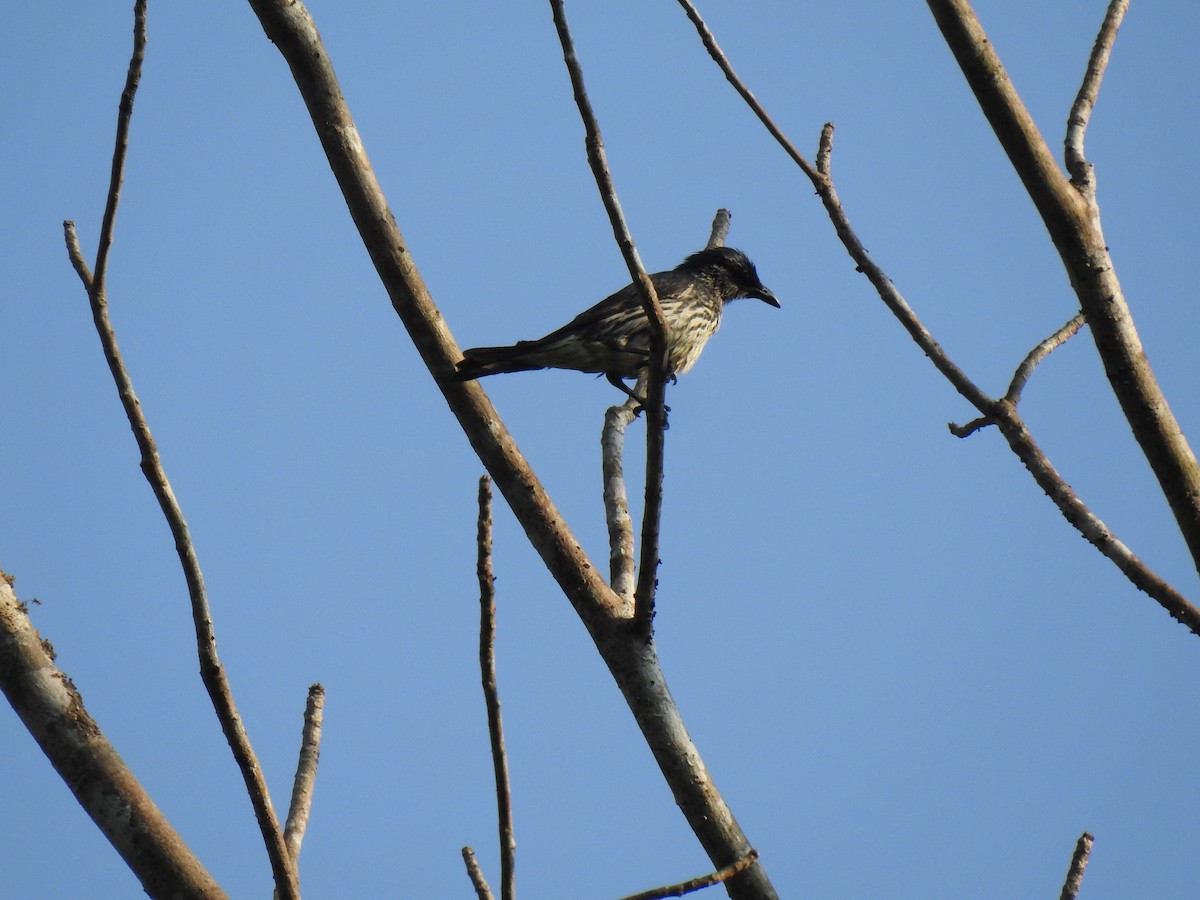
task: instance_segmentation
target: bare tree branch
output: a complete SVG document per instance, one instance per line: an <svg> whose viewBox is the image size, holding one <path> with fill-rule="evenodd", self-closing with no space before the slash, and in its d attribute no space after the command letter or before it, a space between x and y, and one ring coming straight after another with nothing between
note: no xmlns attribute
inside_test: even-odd
<svg viewBox="0 0 1200 900"><path fill-rule="evenodd" d="M752 850L743 857L732 864L718 871L683 882L664 886L622 898L622 900L661 900L659 898L678 897L724 882L748 868L758 857L757 850Z"/></svg>
<svg viewBox="0 0 1200 900"><path fill-rule="evenodd" d="M715 214L706 248L711 248L724 246L730 226L731 220L731 214L729 210L724 208L719 208Z"/></svg>
<svg viewBox="0 0 1200 900"><path fill-rule="evenodd" d="M1081 312L1070 319L1054 333L1035 346L1017 368L1003 399L1015 407L1019 403L1022 392L1037 365L1056 349L1072 337L1087 321ZM951 422L948 429L957 437L964 438L978 430L994 423L990 416L982 416L961 427Z"/></svg>
<svg viewBox="0 0 1200 900"><path fill-rule="evenodd" d="M690 738L668 689L651 639L630 640L624 601L609 587L573 537L477 382L454 382L454 364L462 355L418 274L374 174L311 16L299 0L249 0L265 31L289 65L356 226L396 310L471 443L550 572L583 621L630 708L680 808L715 867L724 867L745 855L752 848L715 785ZM757 863L725 884L735 900L777 896L761 864Z"/></svg>
<svg viewBox="0 0 1200 900"><path fill-rule="evenodd" d="M1102 521L1089 510L1057 472L1029 434L1013 403L990 398L953 362L922 323L891 280L872 259L852 227L835 188L831 173L833 123L825 123L819 141L816 167L810 165L772 121L735 73L689 0L680 0L713 58L730 81L814 185L837 234L855 264L924 353L955 389L983 415L965 427L952 426L952 431L969 433L988 423L996 422L1011 448L1068 521L1120 569L1133 584L1156 600L1169 614L1200 636L1200 610L1154 573L1108 530ZM1095 331L1093 317L1085 305L1084 313ZM1111 361L1101 346L1101 354L1107 368ZM1116 309L1120 286L1111 298ZM1144 371L1153 379L1142 354ZM1082 298L1079 284L1072 275L1072 281ZM1122 318L1120 311L1106 313ZM1123 319L1133 328L1126 312ZM1075 203L1082 202L1071 192Z"/></svg>
<svg viewBox="0 0 1200 900"><path fill-rule="evenodd" d="M301 745L283 838L292 859L298 861L302 843L309 819L315 780L319 760L325 698L325 688L320 684L312 684L309 689L304 717Z"/></svg>
<svg viewBox="0 0 1200 900"><path fill-rule="evenodd" d="M1052 352L1072 337L1086 322L1086 317L1080 313L1072 317L1052 335L1040 342L1026 357L1018 367L1006 393L1004 399L1015 406L1018 402L1024 387L1036 366Z"/></svg>
<svg viewBox="0 0 1200 900"><path fill-rule="evenodd" d="M12 589L13 578L0 571L0 688L34 739L82 806L152 897L226 898L225 893L162 814L88 713L82 697L69 677L54 664L53 648L36 631Z"/></svg>
<svg viewBox="0 0 1200 900"><path fill-rule="evenodd" d="M168 522L184 572L192 608L202 679L245 782L264 840L280 896L288 900L299 896L295 869L284 844L282 832L268 794L266 782L233 699L227 678L217 655L215 633L201 571L187 525L168 480L155 443L119 351L114 330L109 319L105 279L124 170L134 98L140 78L146 43L146 0L137 0L135 7L135 31L134 48L120 105L111 177L94 272L89 278L72 221L63 223L69 258L87 290L97 333L141 455L141 468Z"/></svg>
<svg viewBox="0 0 1200 900"><path fill-rule="evenodd" d="M609 539L610 561L610 583L615 593L631 601L635 591L635 550L623 470L624 439L627 428L637 415L640 405L631 398L607 410L601 438L602 458L603 493ZM730 226L731 213L722 207L715 214L707 244L708 248L723 246ZM644 397L647 387L643 377L633 389L633 393Z"/></svg>
<svg viewBox="0 0 1200 900"><path fill-rule="evenodd" d="M587 155L618 245L634 283L639 285L650 329L650 354L645 391L647 419L647 447L645 491L637 585L635 593L634 617L640 631L648 635L652 632L655 594L659 561L659 532L661 517L665 430L666 424L665 393L665 374L667 362L667 329L661 305L652 282L641 263L623 215L607 163L601 133L585 89L582 72L566 20L562 0L550 0L555 26L561 43L575 98L586 132Z"/></svg>
<svg viewBox="0 0 1200 900"><path fill-rule="evenodd" d="M742 858L720 870L676 884L667 884L663 887L645 890L640 894L630 894L621 900L659 900L665 896L682 896L726 881L749 868L758 857L758 850L752 850Z"/></svg>
<svg viewBox="0 0 1200 900"><path fill-rule="evenodd" d="M1072 179L1072 183L1088 203L1095 203L1094 167L1086 160L1084 153L1084 137L1116 36L1128 6L1128 0L1111 0L1102 26L1094 44L1083 81L1068 118L1068 127L1065 140L1065 162Z"/></svg>
<svg viewBox="0 0 1200 900"><path fill-rule="evenodd" d="M480 478L478 491L477 558L477 573L480 589L481 617L479 647L481 677L486 706L497 802L498 829L501 869L501 900L513 900L515 893L515 848L510 781L496 674L495 648L496 610L492 561L492 526L490 481L486 475Z"/></svg>
<svg viewBox="0 0 1200 900"><path fill-rule="evenodd" d="M785 135L733 69L727 58L717 43L711 31L690 0L679 0L680 5L696 29L706 49L733 87L793 161L813 180L817 180L817 172Z"/></svg>
<svg viewBox="0 0 1200 900"><path fill-rule="evenodd" d="M623 403L607 409L601 437L603 494L609 540L610 568L610 583L614 591L626 601L632 611L636 584L635 571L635 551L632 522L628 511L628 500L623 471L623 457L627 427L636 417L640 405L632 397ZM645 396L646 380L640 377L632 392Z"/></svg>
<svg viewBox="0 0 1200 900"><path fill-rule="evenodd" d="M1084 832L1078 840L1064 885L1060 895L1060 900L1076 900L1090 855L1095 838L1090 833Z"/></svg>
<svg viewBox="0 0 1200 900"><path fill-rule="evenodd" d="M471 847L465 845L461 851L467 871L469 877L476 892L478 900L494 900L494 897Z"/></svg>
<svg viewBox="0 0 1200 900"><path fill-rule="evenodd" d="M1197 567L1200 572L1200 466L1158 384L1141 343L1101 231L1099 212L1093 197L1083 195L1063 174L1010 80L996 52L967 0L926 0L935 19L997 137L1038 210L1068 274L1118 402L1159 483ZM1106 18L1075 112L1080 115L1090 107L1122 10L1114 4ZM1073 128L1071 140L1081 142L1074 150L1081 150L1083 117Z"/></svg>
<svg viewBox="0 0 1200 900"><path fill-rule="evenodd" d="M540 556L581 618L592 627L600 627L620 615L623 605L575 539L478 382L457 382L452 378L456 362L463 357L445 321L426 289L375 175L313 19L303 3L290 0L248 0L264 30L288 64L354 222L396 312L473 447Z"/></svg>

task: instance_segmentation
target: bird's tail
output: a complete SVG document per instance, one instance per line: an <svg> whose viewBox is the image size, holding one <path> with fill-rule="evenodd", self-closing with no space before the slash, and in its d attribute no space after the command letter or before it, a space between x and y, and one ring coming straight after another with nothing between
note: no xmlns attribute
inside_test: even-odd
<svg viewBox="0 0 1200 900"><path fill-rule="evenodd" d="M464 358L458 363L454 378L459 381L467 381L494 374L517 372L545 368L545 363L530 359L529 355L537 343L533 341L524 341L512 346L472 348L464 351Z"/></svg>

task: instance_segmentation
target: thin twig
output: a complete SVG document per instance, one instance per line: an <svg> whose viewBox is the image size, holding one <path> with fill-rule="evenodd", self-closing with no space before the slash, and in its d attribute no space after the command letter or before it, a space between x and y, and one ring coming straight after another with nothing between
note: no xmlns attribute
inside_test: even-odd
<svg viewBox="0 0 1200 900"><path fill-rule="evenodd" d="M733 69L727 58L718 45L712 33L690 0L678 0L681 6L696 29L705 47L731 84L770 133L798 166L812 179L816 180L819 176L817 172L785 135Z"/></svg>
<svg viewBox="0 0 1200 900"><path fill-rule="evenodd" d="M1054 333L1035 346L1017 368L1003 399L1015 407L1019 402L1024 388L1036 367L1052 352L1072 337L1086 323L1086 317L1080 312L1070 319ZM990 414L976 418L964 425L958 425L952 422L948 424L950 432L957 437L964 438L987 426L995 424Z"/></svg>
<svg viewBox="0 0 1200 900"><path fill-rule="evenodd" d="M1018 367L1003 399L1015 406L1019 401L1021 393L1037 365L1056 349L1072 337L1087 321L1083 313L1077 313L1053 334L1042 341L1030 352Z"/></svg>
<svg viewBox="0 0 1200 900"><path fill-rule="evenodd" d="M1095 199L1094 169L1084 156L1084 140L1089 121L1120 25L1128 7L1129 0L1111 0L1103 23L1094 44L1083 81L1068 117L1068 125L1065 140L1065 164L1075 186L1089 203L1093 203Z"/></svg>
<svg viewBox="0 0 1200 900"><path fill-rule="evenodd" d="M461 851L468 875L476 892L478 900L494 900L494 897L471 847L465 845Z"/></svg>
<svg viewBox="0 0 1200 900"><path fill-rule="evenodd" d="M866 276L884 302L928 358L957 391L983 415L959 430L968 433L992 422L998 425L1008 444L1065 518L1133 583L1159 603L1174 618L1200 636L1200 611L1141 561L1083 503L1052 465L1028 432L1012 403L990 399L945 353L883 270L874 262L849 222L830 175L834 125L826 123L821 132L815 168L795 149L745 87L688 0L679 0L698 30L707 49L727 77L785 150L812 182L839 237L858 270ZM942 10L934 9L940 25ZM1046 168L1040 156L1036 165ZM1168 500L1176 496L1168 491Z"/></svg>
<svg viewBox="0 0 1200 900"><path fill-rule="evenodd" d="M492 542L491 481L486 475L480 478L478 492L477 555L477 574L480 590L481 617L479 647L481 677L486 706L496 791L501 872L501 900L514 900L515 851L510 782L496 674L495 648L496 610L492 561Z"/></svg>
<svg viewBox="0 0 1200 900"><path fill-rule="evenodd" d="M311 809L313 791L319 760L325 698L325 688L320 684L312 684L309 689L304 716L301 744L284 834L285 842L292 860L298 860Z"/></svg>
<svg viewBox="0 0 1200 900"><path fill-rule="evenodd" d="M63 223L68 254L87 291L102 348L141 455L140 466L157 499L172 533L187 583L197 641L201 675L221 725L243 777L264 840L279 894L285 900L299 897L296 870L285 845L282 831L268 795L266 782L235 705L229 684L217 655L215 634L202 574L186 521L170 486L149 427L120 354L108 313L105 278L123 177L134 98L140 78L146 42L146 0L136 0L134 48L120 105L111 176L93 276L86 270L72 221Z"/></svg>
<svg viewBox="0 0 1200 900"><path fill-rule="evenodd" d="M652 283L641 263L620 206L607 162L600 130L585 89L582 72L566 20L562 0L550 0L554 20L572 85L574 96L585 128L588 159L617 242L634 283L639 284L650 329L650 359L646 389L647 449L644 510L642 523L640 560L635 598L635 622L644 634L651 634L657 577L662 495L664 446L666 421L665 400L665 380L667 341L667 328L660 303Z"/></svg>
<svg viewBox="0 0 1200 900"><path fill-rule="evenodd" d="M660 887L622 898L622 900L660 900L660 898L677 897L724 882L748 868L758 857L758 851L752 850L732 864L720 870L684 882Z"/></svg>
<svg viewBox="0 0 1200 900"><path fill-rule="evenodd" d="M1092 834L1084 832L1077 843L1059 900L1075 900L1081 887L1082 881L1094 842L1094 838Z"/></svg>

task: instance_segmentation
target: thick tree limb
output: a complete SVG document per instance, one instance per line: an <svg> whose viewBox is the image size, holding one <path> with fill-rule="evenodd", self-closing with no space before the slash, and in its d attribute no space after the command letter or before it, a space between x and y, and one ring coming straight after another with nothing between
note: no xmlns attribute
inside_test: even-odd
<svg viewBox="0 0 1200 900"><path fill-rule="evenodd" d="M118 348L115 333L109 319L105 278L123 177L134 98L139 83L146 42L146 1L136 0L134 49L119 107L117 131L110 182L93 275L84 261L72 221L63 223L68 254L87 291L96 329L110 370L141 455L141 467L172 532L188 588L199 655L201 677L245 783L267 850L279 895L286 900L299 896L296 870L284 844L283 835L269 797L266 782L233 699L230 685L217 655L215 633L202 574L186 521L169 483L154 440Z"/></svg>
<svg viewBox="0 0 1200 900"><path fill-rule="evenodd" d="M31 624L25 610L12 591L12 578L0 571L0 687L21 720L83 808L115 848L151 897L223 898L227 896L159 810L88 713L74 683L53 663L53 650Z"/></svg>
<svg viewBox="0 0 1200 900"><path fill-rule="evenodd" d="M442 316L427 291L375 175L312 17L302 3L285 0L248 0L265 31L289 65L352 218L397 313L477 454L545 564L581 617L593 625L620 614L623 605L575 539L478 382L455 382L451 376L462 354Z"/></svg>

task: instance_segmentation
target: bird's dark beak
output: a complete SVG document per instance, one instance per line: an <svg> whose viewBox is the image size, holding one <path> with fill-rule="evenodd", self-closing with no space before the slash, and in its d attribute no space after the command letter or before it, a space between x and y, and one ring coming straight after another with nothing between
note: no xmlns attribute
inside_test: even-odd
<svg viewBox="0 0 1200 900"><path fill-rule="evenodd" d="M765 287L761 287L749 293L751 297L755 297L776 308L780 308L780 303L773 293Z"/></svg>

